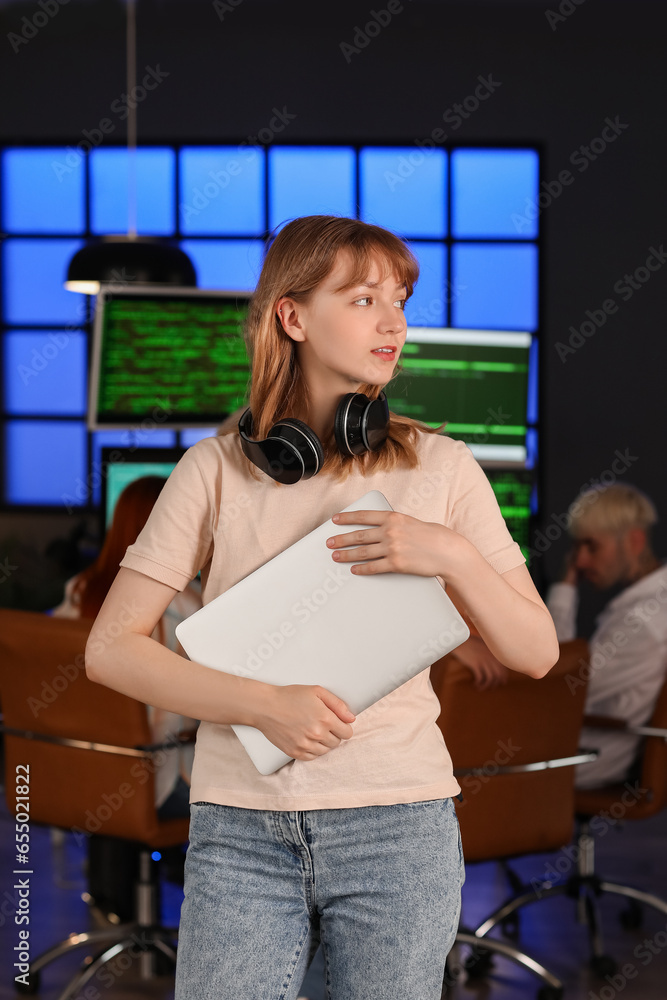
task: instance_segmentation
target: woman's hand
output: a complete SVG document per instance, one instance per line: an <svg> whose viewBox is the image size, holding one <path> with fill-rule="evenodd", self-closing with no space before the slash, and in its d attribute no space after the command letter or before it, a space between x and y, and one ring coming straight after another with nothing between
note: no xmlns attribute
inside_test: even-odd
<svg viewBox="0 0 667 1000"><path fill-rule="evenodd" d="M268 690L253 725L261 730L270 742L295 759L307 761L327 753L352 737L353 730L350 724L356 717L349 709L343 700L319 685L295 685L282 686L266 685Z"/></svg>
<svg viewBox="0 0 667 1000"><path fill-rule="evenodd" d="M333 520L339 525L367 523L376 526L331 536L326 543L333 550L332 557L335 561L353 563L360 559L367 559L372 561L351 566L351 572L362 575L391 572L430 576L441 576L447 579L449 567L459 566L469 543L461 535L439 523L422 521L409 515L394 511L358 510L334 515ZM355 545L353 549L342 550L343 546Z"/></svg>
<svg viewBox="0 0 667 1000"><path fill-rule="evenodd" d="M476 688L482 690L507 683L509 671L491 652L480 637L472 636L456 648L453 655L468 667L474 676Z"/></svg>

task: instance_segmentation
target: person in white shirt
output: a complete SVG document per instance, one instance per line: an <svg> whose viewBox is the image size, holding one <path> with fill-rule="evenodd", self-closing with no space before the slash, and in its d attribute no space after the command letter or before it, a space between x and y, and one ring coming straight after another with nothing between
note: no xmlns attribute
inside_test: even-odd
<svg viewBox="0 0 667 1000"><path fill-rule="evenodd" d="M589 641L590 661L581 668L580 676L567 680L573 689L579 683L588 683L585 714L611 716L634 726L645 724L650 718L658 694L665 679L667 664L667 562L656 557L651 546L651 529L658 519L655 506L642 491L626 483L587 489L570 505L568 533L575 539L563 581L550 586L546 600L560 643L575 638L579 599L578 586L583 577L601 591L620 585L624 588L603 608ZM622 732L583 727L580 746L600 750L597 760L576 768L576 788L594 788L626 780L640 749L640 738Z"/></svg>

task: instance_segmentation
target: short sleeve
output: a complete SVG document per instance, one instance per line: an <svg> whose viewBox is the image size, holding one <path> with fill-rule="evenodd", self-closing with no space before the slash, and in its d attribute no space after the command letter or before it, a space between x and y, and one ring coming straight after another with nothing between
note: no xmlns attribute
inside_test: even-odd
<svg viewBox="0 0 667 1000"><path fill-rule="evenodd" d="M455 441L455 472L452 483L447 526L469 540L493 568L502 574L527 562L520 547L513 539L503 518L493 490L483 470L466 444L461 441Z"/></svg>
<svg viewBox="0 0 667 1000"><path fill-rule="evenodd" d="M186 452L172 472L161 492L145 525L134 544L129 546L119 566L137 571L182 592L211 558L216 511L215 496L219 494L221 464L214 452L214 439L208 439L195 445Z"/></svg>

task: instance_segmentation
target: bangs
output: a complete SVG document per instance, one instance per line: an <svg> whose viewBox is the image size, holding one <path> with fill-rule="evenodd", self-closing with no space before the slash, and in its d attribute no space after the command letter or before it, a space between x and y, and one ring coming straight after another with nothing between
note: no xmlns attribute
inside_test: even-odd
<svg viewBox="0 0 667 1000"><path fill-rule="evenodd" d="M375 262L379 263L381 271L380 282L385 281L390 275L395 274L399 283L406 286L406 298L410 298L419 275L419 265L411 250L396 237L390 240L376 239L364 233L365 238L348 244L343 249L351 257L345 281L335 291L342 291L365 283Z"/></svg>

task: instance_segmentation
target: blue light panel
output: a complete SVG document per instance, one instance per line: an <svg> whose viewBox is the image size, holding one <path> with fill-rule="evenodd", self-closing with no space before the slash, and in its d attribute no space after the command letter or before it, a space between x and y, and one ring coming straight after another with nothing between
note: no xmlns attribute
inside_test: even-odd
<svg viewBox="0 0 667 1000"><path fill-rule="evenodd" d="M193 239L180 242L181 248L188 254L196 269L198 287L204 289L217 289L237 291L253 291L256 286L262 266L264 245L262 240L216 240L210 239L202 240Z"/></svg>
<svg viewBox="0 0 667 1000"><path fill-rule="evenodd" d="M538 342L537 338L533 338L531 345L529 356L528 384L527 401L527 424L535 424L538 419Z"/></svg>
<svg viewBox="0 0 667 1000"><path fill-rule="evenodd" d="M7 502L15 504L79 506L86 503L86 428L84 423L38 420L34 421L9 421L6 426L6 462Z"/></svg>
<svg viewBox="0 0 667 1000"><path fill-rule="evenodd" d="M205 438L216 436L217 428L193 428L181 431L181 446L188 448Z"/></svg>
<svg viewBox="0 0 667 1000"><path fill-rule="evenodd" d="M409 326L432 326L441 327L446 325L445 279L447 250L444 244L410 242L410 248L418 258L420 265L420 276L413 294L406 306L406 318Z"/></svg>
<svg viewBox="0 0 667 1000"><path fill-rule="evenodd" d="M446 291L446 246L420 242L420 238L440 239L447 234L446 205L447 153L408 147L363 148L359 166L362 219L386 226L408 239L421 264L421 278L405 313L410 325L446 326L448 295L453 299L451 323L460 327L534 330L537 322L537 246L494 244L457 245L453 249L451 294ZM2 248L5 290L5 321L11 325L68 325L68 330L11 330L3 336L4 393L7 412L14 416L83 415L86 403L86 338L76 327L86 324L85 297L66 292L62 286L70 258L83 245L80 239L9 238ZM176 433L156 427L93 434L93 468L87 468L84 422L12 419L6 422L6 500L16 504L87 504L91 488L99 502L101 445L173 447ZM180 220L183 232L190 235L263 236L266 225L264 214L265 151L260 147L187 148L181 152ZM537 220L527 218L526 209L538 194L538 156L534 150L463 150L452 153L453 234L460 238L531 239L537 236ZM61 146L32 149L11 148L2 152L2 228L9 233L75 234L84 228L85 163L82 153ZM329 213L354 216L356 205L354 152L351 148L276 147L270 151L270 226L303 214ZM264 241L250 238L225 240L185 240L182 245L197 267L200 287L253 289L261 268ZM175 150L143 149L137 152L139 231L163 236L173 233L175 221ZM91 216L93 232L127 232L127 152L123 149L98 149L91 152ZM537 420L537 342L531 352L527 422ZM216 429L181 431L181 442L187 447ZM537 461L537 433L527 429L528 466Z"/></svg>
<svg viewBox="0 0 667 1000"><path fill-rule="evenodd" d="M137 232L146 235L171 235L175 228L174 195L175 171L175 151L167 148L143 148L130 155L125 148L110 149L94 149L90 154L91 212L91 230L97 234L124 234L128 232L129 176L129 156L134 154L136 161Z"/></svg>
<svg viewBox="0 0 667 1000"><path fill-rule="evenodd" d="M537 324L537 250L536 245L482 244L460 244L453 247L452 273L453 287L452 315L454 327L486 329L504 329L522 331L535 331Z"/></svg>
<svg viewBox="0 0 667 1000"><path fill-rule="evenodd" d="M37 149L8 148L2 154L2 184L3 196L1 228L10 233L81 233L85 226L83 153L62 147L41 147Z"/></svg>
<svg viewBox="0 0 667 1000"><path fill-rule="evenodd" d="M61 331L11 331L4 335L4 387L5 409L11 415L38 414L84 416L86 409L86 338L83 332Z"/></svg>
<svg viewBox="0 0 667 1000"><path fill-rule="evenodd" d="M447 233L446 202L447 160L443 150L422 151L416 146L391 148L364 148L360 155L360 193L361 217L364 221L386 227L400 235L410 238L428 237L443 238Z"/></svg>
<svg viewBox="0 0 667 1000"><path fill-rule="evenodd" d="M536 428L527 428L526 435L526 451L527 455L526 460L526 468L532 469L536 466L538 459L538 437ZM534 508L532 513L535 513Z"/></svg>
<svg viewBox="0 0 667 1000"><path fill-rule="evenodd" d="M8 324L33 325L84 325L86 321L85 297L65 290L64 284L70 259L84 244L81 240L49 239L23 239L15 238L6 240L3 247L4 301L5 320Z"/></svg>
<svg viewBox="0 0 667 1000"><path fill-rule="evenodd" d="M216 147L188 147L181 150L180 168L179 215L181 231L188 235L261 235L264 231L264 199L265 155L263 150L254 147L220 146Z"/></svg>
<svg viewBox="0 0 667 1000"><path fill-rule="evenodd" d="M355 155L353 149L336 147L309 148L291 147L276 147L269 150L269 227L272 231L277 228L282 228L291 218L318 214L355 216Z"/></svg>
<svg viewBox="0 0 667 1000"><path fill-rule="evenodd" d="M536 238L538 230L537 217L530 219L525 215L533 215L530 205L534 205L538 196L539 168L538 153L533 150L503 150L459 149L452 152L452 230L454 238Z"/></svg>

